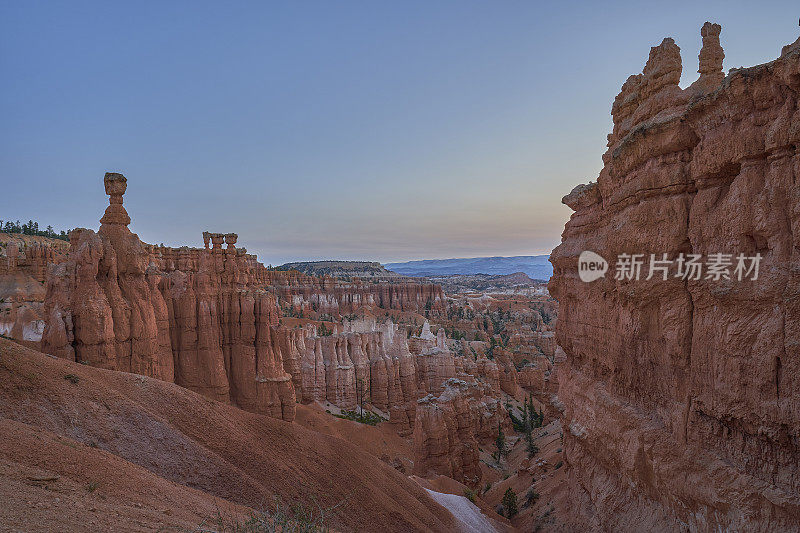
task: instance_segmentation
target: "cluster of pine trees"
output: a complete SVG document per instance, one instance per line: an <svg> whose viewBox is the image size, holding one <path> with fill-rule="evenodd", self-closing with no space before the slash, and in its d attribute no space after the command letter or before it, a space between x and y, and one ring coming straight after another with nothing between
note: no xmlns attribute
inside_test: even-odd
<svg viewBox="0 0 800 533"><path fill-rule="evenodd" d="M26 223L20 223L19 219L16 222L0 220L0 232L21 234L28 235L41 236L69 241L69 234L71 230L56 232L53 227L48 225L44 230L40 230L38 222L30 220Z"/></svg>
<svg viewBox="0 0 800 533"><path fill-rule="evenodd" d="M538 452L538 448L533 441L532 430L538 428L542 427L544 416L543 412L537 412L534 405L532 397L530 395L523 401L522 420L513 415L513 409L508 409L511 420L514 427L515 431L522 433L527 443L527 451L530 458Z"/></svg>
<svg viewBox="0 0 800 533"><path fill-rule="evenodd" d="M506 408L516 432L522 433L527 445L526 447L529 459L533 457L539 450L533 438L532 430L543 426L544 414L536 410L532 397L530 395L523 400L522 418L517 418L514 414L510 402L506 402ZM518 512L517 494L510 486L505 492L498 512L502 515L513 518ZM504 457L507 457L511 450L507 446L505 435L499 423L497 436L495 442L496 451L492 452L492 457L499 465ZM540 495L531 487L527 496L526 507L536 502Z"/></svg>
<svg viewBox="0 0 800 533"><path fill-rule="evenodd" d="M523 401L522 418L517 418L514 414L510 403L506 403L507 410L515 431L523 434L527 445L527 450L529 458L536 454L539 450L533 439L532 430L542 427L544 418L543 412L537 412L532 398L530 395ZM498 426L498 434L495 441L496 451L491 455L499 464L510 451L507 447L504 433L500 424Z"/></svg>

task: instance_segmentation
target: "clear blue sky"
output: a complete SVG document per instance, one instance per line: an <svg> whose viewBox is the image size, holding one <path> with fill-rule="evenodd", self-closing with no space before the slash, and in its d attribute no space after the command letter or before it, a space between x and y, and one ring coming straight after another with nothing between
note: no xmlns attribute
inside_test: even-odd
<svg viewBox="0 0 800 533"><path fill-rule="evenodd" d="M133 220L131 227L145 242L200 246L202 230L240 233L239 242L266 263L325 258L390 260L546 253L557 244L569 211L559 200L575 185L597 178L611 122L610 105L628 75L641 72L650 48L671 35L682 49L685 87L696 78L701 26L707 19L721 24L726 69L770 61L800 33L798 1L758 2L436 2L33 2L4 0L0 5L0 219L36 219L43 225L96 228L107 202L101 182L105 171L122 171L130 182L124 202Z"/></svg>

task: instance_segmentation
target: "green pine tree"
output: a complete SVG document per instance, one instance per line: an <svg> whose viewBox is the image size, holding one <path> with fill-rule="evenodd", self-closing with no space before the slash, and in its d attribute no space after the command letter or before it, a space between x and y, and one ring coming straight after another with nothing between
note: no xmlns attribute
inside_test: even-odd
<svg viewBox="0 0 800 533"><path fill-rule="evenodd" d="M493 454L493 458L499 463L502 461L503 457L507 455L508 453L505 436L501 426L502 425L498 424L498 434L496 438L495 444L497 449Z"/></svg>
<svg viewBox="0 0 800 533"><path fill-rule="evenodd" d="M502 505L506 515L509 519L514 516L518 513L517 500L517 496L514 490L510 486L503 495L502 501Z"/></svg>

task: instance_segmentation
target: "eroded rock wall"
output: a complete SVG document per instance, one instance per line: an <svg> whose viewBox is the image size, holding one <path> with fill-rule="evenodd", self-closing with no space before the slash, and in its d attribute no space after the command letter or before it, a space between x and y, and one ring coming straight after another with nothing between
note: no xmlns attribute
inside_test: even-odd
<svg viewBox="0 0 800 533"><path fill-rule="evenodd" d="M612 108L614 126L597 183L577 187L563 201L575 211L565 228L562 244L550 255L555 271L549 289L560 302L556 338L568 358L559 371L559 398L565 407L564 446L574 510L595 530L797 530L800 526L800 186L800 41L784 48L779 60L723 75L719 25L705 24L698 81L683 91L678 85L682 69L679 49L670 38L652 49L643 73L628 78ZM620 254L663 255L719 253L762 255L758 280L686 280L675 276L616 280L613 263ZM594 251L613 264L604 278L587 283L578 278L578 255L585 250Z"/></svg>
<svg viewBox="0 0 800 533"><path fill-rule="evenodd" d="M280 271L270 270L263 273L263 281L274 287L281 300L287 302L298 310L309 310L320 313L345 315L355 313L364 308L378 308L402 311L427 312L432 316L444 311L445 299L441 286L429 283L415 282L373 282L356 279L347 281L328 276L316 277L303 274L297 271Z"/></svg>
<svg viewBox="0 0 800 533"><path fill-rule="evenodd" d="M480 468L479 443L485 443L496 435L500 424L509 430L508 416L497 394L485 383L480 382L467 375L460 375L463 379L451 378L442 383L441 390L438 394L431 393L417 400L414 430L414 473L421 476L445 475L474 488L480 484L482 474Z"/></svg>
<svg viewBox="0 0 800 533"><path fill-rule="evenodd" d="M0 233L0 333L16 340L38 348L45 325L43 314L43 305L45 294L45 281L48 264L64 261L69 244L63 241L34 236Z"/></svg>

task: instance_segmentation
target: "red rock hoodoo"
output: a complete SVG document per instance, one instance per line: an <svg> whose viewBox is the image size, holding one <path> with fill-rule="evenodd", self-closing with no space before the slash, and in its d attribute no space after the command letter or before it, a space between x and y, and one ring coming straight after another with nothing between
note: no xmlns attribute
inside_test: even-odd
<svg viewBox="0 0 800 533"><path fill-rule="evenodd" d="M612 108L614 126L597 183L577 187L563 201L575 211L565 229L562 243L550 256L555 269L549 290L560 301L556 338L568 357L559 372L559 399L565 405L564 442L572 505L597 530L796 530L800 521L800 168L800 39L770 63L723 73L719 25L705 24L698 81L684 91L677 85L682 71L679 49L670 38L652 49L644 71L627 79ZM578 278L578 255L590 249L611 262L620 254L663 255L729 253L762 256L758 280L668 278L616 280L614 268L601 279L587 283Z"/></svg>

